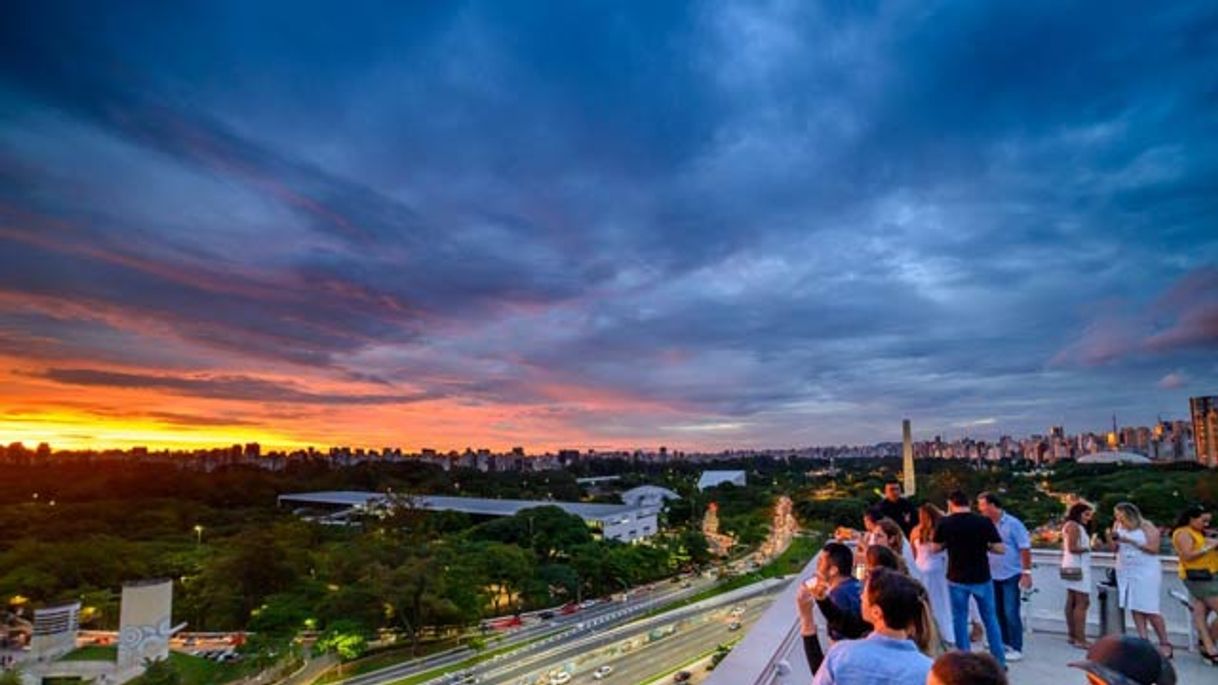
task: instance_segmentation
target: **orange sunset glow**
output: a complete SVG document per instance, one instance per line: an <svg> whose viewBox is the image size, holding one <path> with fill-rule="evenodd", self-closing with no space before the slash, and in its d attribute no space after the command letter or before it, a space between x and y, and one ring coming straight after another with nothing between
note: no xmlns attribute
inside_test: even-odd
<svg viewBox="0 0 1218 685"><path fill-rule="evenodd" d="M908 9L827 11L815 3L675 5L637 15L617 5L566 10L421 2L379 11L217 11L211 6L103 16L23 2L0 26L7 47L0 84L0 442L79 449L227 446L476 449L725 449L874 443L893 439L893 416L911 417L929 435L999 438L1060 424L1102 428L1118 417L1170 416L1218 382L1218 242L1210 61L1173 41L1143 41L1141 24L1100 31L1084 20L1047 39L1036 22L959 4L938 18ZM1114 81L1112 41L1129 29L1137 46L1154 45ZM992 24L1020 32L1043 63L967 28ZM1162 25L1170 37L1210 24L1182 10ZM825 44L821 33L860 38Z"/></svg>

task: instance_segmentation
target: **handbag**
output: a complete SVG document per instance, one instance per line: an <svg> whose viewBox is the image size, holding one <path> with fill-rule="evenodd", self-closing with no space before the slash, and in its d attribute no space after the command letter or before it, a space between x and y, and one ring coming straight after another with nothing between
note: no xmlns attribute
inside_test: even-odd
<svg viewBox="0 0 1218 685"><path fill-rule="evenodd" d="M1060 570L1060 579L1066 581L1082 581L1084 574L1084 570L1080 567L1062 567Z"/></svg>
<svg viewBox="0 0 1218 685"><path fill-rule="evenodd" d="M1189 581L1206 582L1212 581L1214 579L1214 575L1210 570L1204 569L1186 569L1185 574L1185 580Z"/></svg>

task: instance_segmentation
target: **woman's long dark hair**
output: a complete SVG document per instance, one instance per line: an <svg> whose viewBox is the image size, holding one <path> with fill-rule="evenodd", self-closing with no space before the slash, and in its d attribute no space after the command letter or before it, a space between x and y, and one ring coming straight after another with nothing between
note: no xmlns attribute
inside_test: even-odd
<svg viewBox="0 0 1218 685"><path fill-rule="evenodd" d="M1092 505L1084 502L1078 502L1071 506L1068 511L1066 516L1066 520L1076 523L1090 534L1090 526L1082 520L1083 515L1088 511L1093 511Z"/></svg>
<svg viewBox="0 0 1218 685"><path fill-rule="evenodd" d="M1198 505L1191 505L1184 510L1178 515L1172 530L1174 531L1180 528L1188 526L1192 520L1204 514L1206 511L1205 507Z"/></svg>

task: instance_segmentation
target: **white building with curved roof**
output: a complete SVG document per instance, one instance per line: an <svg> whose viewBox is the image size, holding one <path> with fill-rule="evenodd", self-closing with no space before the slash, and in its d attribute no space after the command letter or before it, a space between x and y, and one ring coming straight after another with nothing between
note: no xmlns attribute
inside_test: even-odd
<svg viewBox="0 0 1218 685"><path fill-rule="evenodd" d="M620 495L624 505L636 508L659 511L663 506L664 502L672 500L679 500L681 496L667 488L648 484L639 486L625 491Z"/></svg>
<svg viewBox="0 0 1218 685"><path fill-rule="evenodd" d="M1078 459L1078 464L1117 464L1148 465L1153 462L1147 457L1136 453L1116 451L1109 451L1107 452L1101 452L1085 455Z"/></svg>

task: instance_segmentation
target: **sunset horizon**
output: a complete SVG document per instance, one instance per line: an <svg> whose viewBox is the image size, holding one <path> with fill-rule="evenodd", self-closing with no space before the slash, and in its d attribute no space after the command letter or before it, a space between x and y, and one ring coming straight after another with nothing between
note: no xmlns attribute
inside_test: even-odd
<svg viewBox="0 0 1218 685"><path fill-rule="evenodd" d="M669 447L690 450L882 442L908 417L920 435L1027 435L1057 424L1084 431L1188 417L1188 398L1218 391L1218 127L1203 5L1191 3L1142 21L1136 12L1080 11L1046 17L1012 6L893 3L868 8L708 2L645 8L577 3L562 7L435 3L424 7L313 9L117 6L99 14L22 2L5 14L0 121L0 441L73 448L198 446L250 441L281 448L336 445L509 449Z"/></svg>

